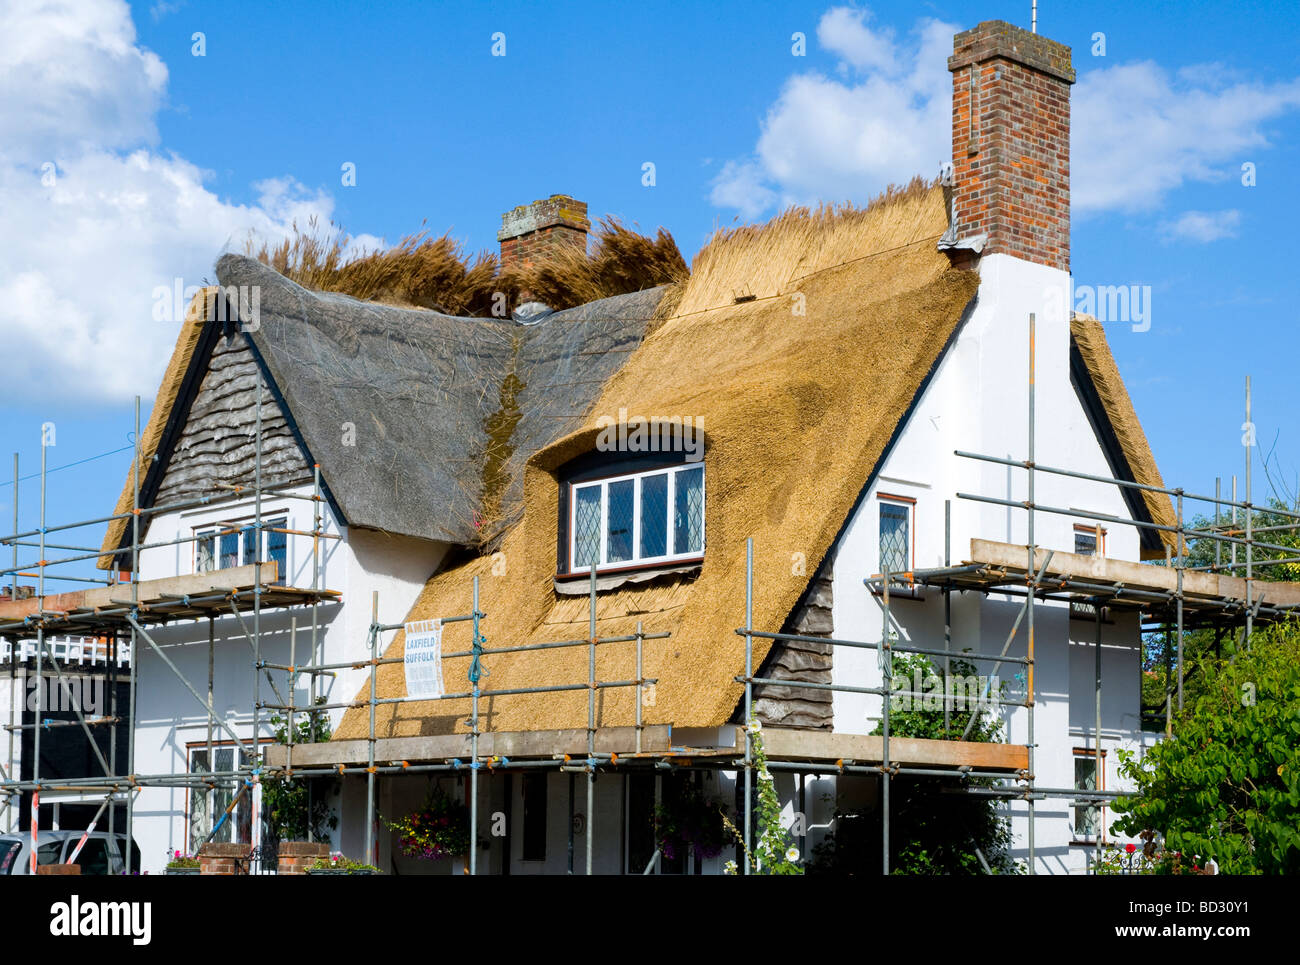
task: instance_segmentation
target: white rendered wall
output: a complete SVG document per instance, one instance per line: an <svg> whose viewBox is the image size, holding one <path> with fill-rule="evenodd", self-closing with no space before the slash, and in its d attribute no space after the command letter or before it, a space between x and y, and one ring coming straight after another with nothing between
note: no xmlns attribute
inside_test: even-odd
<svg viewBox="0 0 1300 965"><path fill-rule="evenodd" d="M324 507L323 530L344 538L321 540L321 587L342 592L341 603L319 606L318 655L321 663L367 658L372 593L378 590L379 620L385 623L401 623L446 551L446 545L339 526ZM140 640L137 666L136 773L144 775L183 772L189 767L187 746L207 742L207 713L146 642ZM214 705L217 715L244 741L251 741L254 695L267 702L279 703L265 675L254 675L252 648L233 614L214 620ZM169 851L188 850L187 789L147 788L141 792L135 807L135 835L146 871L160 871ZM148 630L153 639L205 700L208 682L208 621L204 619ZM297 623L294 663L305 664L311 655L312 609L264 610L259 621L263 661L290 664L292 623ZM253 513L252 501L242 500L191 512L160 515L149 528L148 543L192 536L195 529ZM142 551L140 571L144 580L194 572L193 542ZM312 538L291 535L287 539L287 583L299 587L312 586ZM311 501L265 498L262 507L263 522L287 515L287 528L307 532L313 528ZM365 682L365 670L342 670L333 677L320 677L319 692L330 703L350 701ZM310 701L310 677L300 676L293 702L302 707ZM271 709L260 710L259 736L264 740L272 736ZM269 672L282 696L288 698L285 672ZM231 736L217 726L213 741L228 744ZM344 711L329 711L331 727L336 726ZM250 634L255 622L252 612L242 614Z"/></svg>
<svg viewBox="0 0 1300 965"><path fill-rule="evenodd" d="M955 566L969 558L972 537L1024 544L1028 537L1028 512L957 498L958 492L1015 500L1027 499L1027 472L955 456L956 450L1027 460L1029 313L1036 313L1036 462L1107 477L1113 474L1070 381L1068 299L1051 296L1068 284L1068 274L1004 255L991 255L980 260L981 284L974 309L928 385L867 496L850 519L834 558L834 625L837 638L880 641L883 612L880 599L867 590L862 579L879 572L878 533L879 493L916 499L913 536L916 569L944 566L945 501L951 506L951 561ZM1035 776L1041 787L1073 787L1073 748L1092 748L1095 623L1069 619L1064 603L1040 603L1035 608ZM1103 627L1103 749L1107 750L1105 787L1119 789L1114 747L1141 744L1138 719L1138 629L1133 616ZM999 653L1023 600L1007 595L952 594L952 650ZM1119 487L1040 472L1035 474L1035 503L1128 518L1130 514ZM1082 869L1085 849L1070 846L1073 813L1065 801L1046 800L1037 804L1035 851L1039 872ZM922 600L891 597L891 612L902 640L920 646L943 647L943 601L941 592L927 589ZM836 692L833 705L836 731L867 733L879 723L880 698ZM880 686L876 652L838 648L832 677L837 684ZM1075 523L1090 523L1087 518L1036 512L1034 540L1040 547L1073 552ZM1105 555L1121 560L1139 560L1138 528L1106 524ZM1011 808L1017 857L1027 857L1027 828L1023 803ZM1024 696L1023 665L1004 664L998 672L1014 699ZM1028 717L1025 708L1008 708L1009 740L1026 744ZM1008 654L1025 656L1027 628L1023 622ZM991 674L993 665L980 661L975 673Z"/></svg>

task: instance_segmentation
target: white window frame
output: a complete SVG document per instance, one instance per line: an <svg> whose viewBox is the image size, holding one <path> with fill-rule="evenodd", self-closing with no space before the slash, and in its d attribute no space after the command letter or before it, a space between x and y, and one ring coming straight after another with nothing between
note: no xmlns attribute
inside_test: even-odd
<svg viewBox="0 0 1300 965"><path fill-rule="evenodd" d="M193 572L214 572L224 568L221 564L221 545L222 535L234 530L237 556L234 566L251 565L255 560L245 558L245 544L243 530L252 524L253 517L242 519L197 525L192 528L194 535ZM263 512L264 524L260 534L262 546L261 562L270 561L269 544L272 529L291 529L291 518L288 511ZM199 545L205 539L212 539L212 567L209 571L200 570ZM289 550L290 538L285 533L285 571L290 567ZM287 582L288 572L278 573L280 580Z"/></svg>
<svg viewBox="0 0 1300 965"><path fill-rule="evenodd" d="M1072 803L1071 810L1072 841L1077 844L1095 844L1100 836L1101 843L1105 843L1106 808L1104 804L1078 805ZM1075 772L1072 776L1074 790L1088 790L1080 786L1077 761L1091 761L1094 765L1094 783L1096 791L1106 791L1105 776L1105 768L1107 749L1103 748L1100 754L1090 748L1073 748L1072 762ZM1096 832L1089 832L1080 826L1080 813L1089 811L1095 811Z"/></svg>
<svg viewBox="0 0 1300 965"><path fill-rule="evenodd" d="M566 574L571 575L590 573L590 565L575 566L577 528L576 524L577 494L580 490L600 488L600 528L599 561L596 565L597 572L648 567L683 561L702 560L706 550L707 481L702 462L688 462L595 479L568 483L568 520ZM702 500L700 522L702 545L697 551L673 552L675 535L676 479L679 473L698 469L701 473ZM667 553L651 557L641 557L641 518L642 482L646 477L668 474L666 501L667 539ZM609 485L628 480L634 481L632 546L633 556L628 560L609 562L607 537Z"/></svg>

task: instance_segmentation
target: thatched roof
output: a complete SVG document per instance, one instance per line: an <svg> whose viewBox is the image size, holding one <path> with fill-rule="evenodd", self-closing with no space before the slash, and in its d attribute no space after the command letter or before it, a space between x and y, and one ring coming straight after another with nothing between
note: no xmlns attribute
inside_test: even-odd
<svg viewBox="0 0 1300 965"><path fill-rule="evenodd" d="M934 245L948 224L941 189L917 183L864 210L792 210L765 225L722 233L698 255L686 284L606 299L523 324L507 319L461 318L307 291L252 259L227 255L217 266L221 284L260 286L260 328L249 338L347 523L502 552L464 557L428 581L408 620L469 612L472 577L479 576L489 647L586 637L588 600L555 592L559 468L594 447L602 417L693 417L707 432L707 554L698 572L669 572L599 594L598 634L672 633L645 646L645 675L660 680L645 722L712 727L731 718L741 693L744 642L732 631L744 621L745 538L755 538L755 626L779 631L865 492L976 295L978 276L953 267ZM1074 322L1074 342L1107 423L1135 480L1159 483L1159 475L1098 326ZM577 692L485 699L485 724L496 731L585 726L587 695ZM204 364L198 353L202 311L186 322L144 438L145 466L165 465L166 436L178 418L182 383ZM585 648L494 655L486 660L490 690L586 680ZM467 701L382 704L377 710L379 736L464 732ZM631 689L600 691L599 725L627 725L635 720ZM599 649L597 675L604 680L634 677L633 647L610 644ZM346 712L335 738L365 737L369 712L359 707ZM405 695L400 664L378 669L379 696ZM445 649L468 649L468 623L446 628ZM1168 518L1168 501L1142 500L1156 522ZM446 680L464 679L464 660L447 661ZM404 635L396 633L386 656L401 656ZM344 444L344 423L355 426L355 447ZM105 547L120 545L125 526L116 527ZM756 667L769 647L755 643Z"/></svg>
<svg viewBox="0 0 1300 965"><path fill-rule="evenodd" d="M486 556L448 569L429 581L408 619L468 613L473 575L479 575L489 647L587 636L587 599L557 596L553 588L557 534L557 468L594 446L598 419L626 407L629 416L702 417L707 438L707 552L698 576L676 574L599 595L598 633L629 634L640 621L647 632L672 631L670 639L645 644L645 674L660 680L646 722L693 726L721 725L732 715L742 688L732 678L743 669L743 641L732 631L744 621L745 538L755 538L755 625L777 631L839 533L954 333L978 286L975 273L954 269L934 245L947 223L940 189L920 188L866 212L794 211L761 228L743 228L717 239L698 256L678 307L604 386L581 428L538 452L526 466L524 518L504 535L503 563ZM585 726L587 696L577 693L495 697L481 705L492 730ZM497 655L485 660L491 689L586 680L586 648ZM463 731L468 705L444 700L379 706L378 731L382 737ZM633 648L628 644L599 647L597 673L604 680L634 677ZM632 691L604 690L597 699L601 726L633 723ZM402 667L388 664L378 671L378 692L384 697L404 694ZM368 710L348 710L335 735L339 738L366 736ZM466 623L446 627L444 649L466 650L470 638ZM464 660L448 660L444 679L464 679ZM399 631L386 653L400 657L404 641ZM767 647L756 643L756 661Z"/></svg>
<svg viewBox="0 0 1300 965"><path fill-rule="evenodd" d="M1101 427L1103 433L1109 428L1126 464L1114 467L1119 477L1162 488L1164 484L1146 437L1107 343L1102 324L1092 317L1075 314L1071 321L1071 333L1074 346L1080 355L1109 425ZM1167 526L1177 526L1177 519L1170 497L1164 494L1126 489L1125 493L1139 513L1144 509L1146 521ZM1175 534L1143 530L1143 558L1163 557L1163 546L1176 544Z"/></svg>
<svg viewBox="0 0 1300 965"><path fill-rule="evenodd" d="M519 514L522 503L522 468L525 457L576 427L605 381L640 343L664 288L617 296L549 315L527 326L510 319L453 317L426 310L400 308L302 288L253 258L227 254L216 265L220 286L257 286L260 296L258 326L247 335L310 456L320 464L326 491L348 525L467 545L482 546ZM167 465L167 430L185 417L178 407L182 384L207 363L196 350L212 303L195 298L142 439L145 489ZM104 547L107 553L130 539L124 521L109 528ZM130 510L133 484L128 476L117 512ZM213 288L203 298L221 297Z"/></svg>

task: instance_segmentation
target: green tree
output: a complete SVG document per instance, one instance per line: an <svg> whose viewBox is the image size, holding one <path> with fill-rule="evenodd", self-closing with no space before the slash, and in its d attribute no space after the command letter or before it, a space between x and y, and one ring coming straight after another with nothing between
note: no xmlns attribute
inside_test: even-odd
<svg viewBox="0 0 1300 965"><path fill-rule="evenodd" d="M278 772L262 778L262 807L273 837L281 841L301 841L310 839L330 843L330 831L337 828L338 818L331 814L325 790L333 787L333 780L320 781L310 778L289 778ZM328 741L331 735L326 714L317 712L303 715L295 724L294 744ZM274 736L277 744L288 743L288 724L285 718L273 716L270 723L277 728Z"/></svg>
<svg viewBox="0 0 1300 965"><path fill-rule="evenodd" d="M1296 659L1300 628L1289 625L1271 627L1253 635L1252 647L1228 659L1206 662L1201 693L1174 721L1174 736L1153 746L1141 760L1120 750L1121 774L1134 782L1136 796L1118 799L1114 808L1120 816L1112 829L1131 836L1151 829L1165 836L1165 852L1215 860L1224 874L1300 874L1300 663Z"/></svg>
<svg viewBox="0 0 1300 965"><path fill-rule="evenodd" d="M1284 549L1251 548L1254 580L1279 582L1300 581L1300 562L1268 562L1300 557L1300 529L1292 518L1280 514L1289 506L1277 497L1269 497L1267 507L1251 511L1252 538L1255 542L1273 544ZM1143 640L1141 692L1144 728L1164 731L1166 696L1177 692L1176 655L1178 641L1172 629L1145 633ZM1184 705L1190 705L1207 692L1208 676L1205 671L1222 660L1231 659L1245 638L1241 626L1224 623L1220 628L1202 626L1188 629L1183 633ZM1244 577L1245 547L1228 542L1207 538L1188 538L1182 562L1190 569L1202 569ZM1188 529L1219 533L1238 539L1245 539L1245 510L1239 510L1237 522L1233 523L1229 513L1198 517L1188 523Z"/></svg>
<svg viewBox="0 0 1300 965"><path fill-rule="evenodd" d="M1266 506L1250 513L1252 543L1266 543L1286 549L1274 549L1252 546L1251 556L1255 565L1253 575L1258 579L1276 581L1300 581L1300 563L1290 562L1267 564L1271 560L1286 560L1300 556L1300 530L1295 519L1281 515L1281 511L1292 512L1296 511L1277 497L1270 497ZM1232 566L1234 556L1232 543L1206 538L1188 539L1185 551L1186 562L1189 567L1217 567L1222 572L1244 576L1246 554L1244 545L1237 544L1235 554L1236 567ZM1221 511L1217 524L1217 529L1222 535L1244 540L1246 536L1246 510L1238 510L1237 522L1233 524L1230 514ZM1190 524L1192 528L1203 531L1215 531L1216 523L1212 516L1199 516Z"/></svg>

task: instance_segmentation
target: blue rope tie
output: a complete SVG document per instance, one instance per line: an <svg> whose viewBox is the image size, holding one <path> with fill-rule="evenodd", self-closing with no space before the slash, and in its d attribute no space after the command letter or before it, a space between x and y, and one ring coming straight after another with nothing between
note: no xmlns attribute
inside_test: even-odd
<svg viewBox="0 0 1300 965"><path fill-rule="evenodd" d="M476 630L472 646L472 658L467 677L477 690L477 685L481 678L491 674L481 665L482 644L486 642L486 637Z"/></svg>

